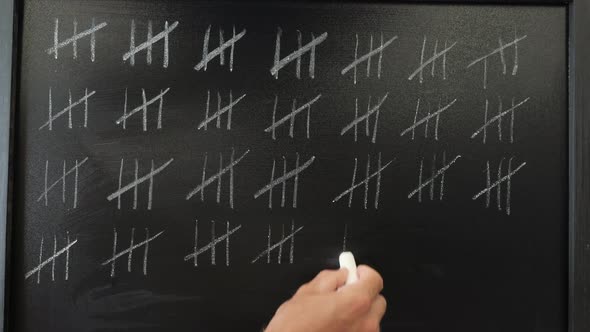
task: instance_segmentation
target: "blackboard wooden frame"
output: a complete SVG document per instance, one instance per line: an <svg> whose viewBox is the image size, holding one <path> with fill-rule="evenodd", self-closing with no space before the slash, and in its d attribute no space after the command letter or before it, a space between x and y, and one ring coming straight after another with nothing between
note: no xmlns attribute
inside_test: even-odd
<svg viewBox="0 0 590 332"><path fill-rule="evenodd" d="M10 177L11 171L12 124L15 110L15 90L13 85L17 83L16 76L17 44L15 36L17 31L17 1L11 0L0 0L0 331L5 330L8 295L9 274L7 269L11 257L10 242L11 199L10 195L11 189Z"/></svg>
<svg viewBox="0 0 590 332"><path fill-rule="evenodd" d="M569 269L568 332L590 331L590 60L590 22L590 0L565 1L561 0L497 0L493 2L486 0L430 0L431 3L451 3L526 5L544 5L567 6L569 11L568 19L569 23L568 37L569 43L569 224ZM11 252L10 248L12 148L15 135L12 130L15 112L18 108L16 98L18 90L19 38L19 27L21 23L22 2L17 0L0 0L0 331L6 330L9 313L9 274ZM408 0L417 3L421 1L415 0Z"/></svg>

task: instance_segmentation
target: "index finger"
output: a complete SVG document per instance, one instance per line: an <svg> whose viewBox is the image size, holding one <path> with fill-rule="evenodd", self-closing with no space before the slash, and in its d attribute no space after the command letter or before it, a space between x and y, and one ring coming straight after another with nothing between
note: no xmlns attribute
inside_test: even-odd
<svg viewBox="0 0 590 332"><path fill-rule="evenodd" d="M324 270L319 273L313 280L309 282L309 286L311 290L315 292L322 293L331 292L336 290L345 284L348 272L347 270Z"/></svg>

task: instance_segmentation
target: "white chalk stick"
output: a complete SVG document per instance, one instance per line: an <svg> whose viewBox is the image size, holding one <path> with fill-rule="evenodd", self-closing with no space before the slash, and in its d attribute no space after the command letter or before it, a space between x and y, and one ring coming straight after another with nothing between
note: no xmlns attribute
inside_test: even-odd
<svg viewBox="0 0 590 332"><path fill-rule="evenodd" d="M358 280L357 269L357 268L354 256L351 252L347 251L346 252L342 252L339 257L339 262L341 270L343 268L344 268L348 270L348 274L347 278L346 285L351 284L357 281Z"/></svg>

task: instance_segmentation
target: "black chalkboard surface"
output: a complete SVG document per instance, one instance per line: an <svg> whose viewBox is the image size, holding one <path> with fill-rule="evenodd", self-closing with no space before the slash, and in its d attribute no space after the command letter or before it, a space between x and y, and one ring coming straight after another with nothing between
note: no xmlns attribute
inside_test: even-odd
<svg viewBox="0 0 590 332"><path fill-rule="evenodd" d="M160 331L257 331L269 320L277 306L322 268L337 268L337 255L344 249L353 251L359 262L375 266L383 274L389 307L382 324L382 331L566 331L567 300L568 165L566 7L550 6L276 3L211 3L179 1L31 1L24 3L18 110L16 114L14 212L9 327L15 331L92 331L115 330Z"/></svg>

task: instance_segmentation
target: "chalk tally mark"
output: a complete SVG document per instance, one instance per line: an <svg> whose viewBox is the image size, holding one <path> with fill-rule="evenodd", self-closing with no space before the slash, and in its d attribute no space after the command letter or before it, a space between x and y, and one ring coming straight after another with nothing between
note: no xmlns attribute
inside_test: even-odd
<svg viewBox="0 0 590 332"><path fill-rule="evenodd" d="M365 134L367 137L371 137L371 142L374 143L376 142L377 132L379 122L379 118L381 107L387 98L389 93L386 93L383 97L379 99L375 105L372 105L371 100L371 96L369 96L367 103L367 110L365 114L359 116L358 98L355 98L355 119L342 129L340 134L342 136L350 130L354 128L354 139L356 143L358 136L358 127L363 121L365 124ZM372 131L372 135L371 132L370 117L375 114L374 121Z"/></svg>
<svg viewBox="0 0 590 332"><path fill-rule="evenodd" d="M24 278L27 279L34 275L37 277L37 284L39 284L41 280L41 273L43 268L51 263L51 280L55 281L56 260L61 256L65 256L64 267L64 280L68 281L69 275L69 264L71 247L77 243L78 239L71 240L68 232L66 232L66 245L62 248L58 250L58 244L57 237L53 235L53 250L48 258L44 259L43 257L44 243L44 239L42 236L39 248L38 265L32 269L26 272Z"/></svg>
<svg viewBox="0 0 590 332"><path fill-rule="evenodd" d="M80 161L76 160L75 159L74 166L67 170L67 165L66 160L63 160L61 176L56 180L53 183L49 184L49 160L46 160L45 166L44 183L44 189L42 193L37 197L37 202L44 201L44 205L48 207L49 201L48 195L51 190L55 188L60 184L62 195L62 203L66 203L66 180L67 176L73 173L74 178L73 182L72 207L73 209L77 208L78 197L79 175L80 169L83 164L89 159L87 157Z"/></svg>
<svg viewBox="0 0 590 332"><path fill-rule="evenodd" d="M161 130L162 126L162 115L163 111L164 97L170 90L170 88L168 88L159 91L161 92L148 100L146 94L145 89L142 88L142 104L136 107L130 111L128 111L128 92L125 88L125 99L124 104L123 115L114 122L118 125L122 125L123 129L126 129L127 125L127 119L137 113L141 112L142 116L142 128L144 132L147 131L148 117L148 107L156 102L158 106L157 119L157 124L156 128Z"/></svg>
<svg viewBox="0 0 590 332"><path fill-rule="evenodd" d="M357 82L357 67L366 61L366 77L370 77L371 71L371 59L376 56L378 56L377 65L377 78L380 79L382 72L382 63L383 53L386 48L394 41L399 37L395 36L384 42L383 34L381 32L380 37L380 42L379 47L373 48L373 34L370 35L369 50L370 51L359 57L358 58L359 38L358 34L355 35L356 39L354 55L354 60L341 71L341 75L345 75L352 70L353 74L353 81L355 85Z"/></svg>
<svg viewBox="0 0 590 332"><path fill-rule="evenodd" d="M59 50L69 45L72 45L72 57L77 60L78 52L78 40L86 37L90 37L90 58L93 63L95 61L96 41L96 32L107 26L107 22L103 22L96 25L94 17L92 18L91 25L89 29L79 32L78 31L78 23L76 19L73 20L73 29L72 36L62 41L59 40L59 19L55 18L54 25L53 46L46 50L47 54L54 55L54 59L58 59Z"/></svg>
<svg viewBox="0 0 590 332"><path fill-rule="evenodd" d="M207 71L208 63L218 57L220 66L225 65L225 52L229 47L229 61L228 65L230 73L233 69L234 57L236 43L246 35L246 29L244 29L237 35L236 32L235 25L232 29L232 36L229 40L225 41L224 36L224 32L220 27L219 32L219 46L209 52L209 43L210 39L211 25L209 25L204 36L203 43L202 60L193 68L197 71L204 70L202 71Z"/></svg>
<svg viewBox="0 0 590 332"><path fill-rule="evenodd" d="M129 51L123 55L123 60L124 62L128 60L131 66L135 66L135 55L141 51L146 50L146 61L149 66L152 62L152 50L154 44L162 40L164 41L163 52L163 67L167 68L169 64L169 35L178 25L178 20L169 25L168 21L165 21L164 26L164 30L153 36L153 29L151 20L148 21L146 41L136 46L135 37L136 27L135 20L131 20L130 33L130 42Z"/></svg>
<svg viewBox="0 0 590 332"><path fill-rule="evenodd" d="M48 120L37 129L41 130L46 127L49 131L53 130L54 121L63 116L67 114L68 116L68 128L71 129L73 128L73 118L72 114L75 108L79 105L83 105L83 127L87 129L88 121L88 100L97 92L95 91L88 92L88 88L84 90L84 95L77 100L73 102L71 90L68 90L68 106L62 109L54 114L53 111L54 106L53 105L52 89L50 86L48 96Z"/></svg>
<svg viewBox="0 0 590 332"><path fill-rule="evenodd" d="M222 177L229 172L229 181L228 185L229 195L229 204L232 209L234 208L234 167L241 162L244 157L248 154L250 150L246 150L241 156L235 159L235 151L232 149L228 166L223 167L223 155L219 152L219 160L218 171L211 176L207 177L206 173L208 160L208 155L205 154L202 173L201 183L186 195L186 200L190 199L197 194L200 194L201 201L204 201L205 197L205 189L210 185L216 182L217 184L217 191L216 200L219 205L221 197Z"/></svg>
<svg viewBox="0 0 590 332"><path fill-rule="evenodd" d="M307 116L306 121L306 138L310 139L310 134L311 110L313 105L321 98L321 94L318 94L317 96L309 101L298 107L297 106L297 100L293 99L291 106L291 112L286 115L280 119L276 121L276 117L278 102L278 96L275 96L272 117L272 124L263 131L270 132L273 140L276 140L276 129L280 126L284 124L289 123L289 135L292 139L294 136L294 131L295 119L298 114L305 111Z"/></svg>
<svg viewBox="0 0 590 332"><path fill-rule="evenodd" d="M348 228L347 224L344 225L342 247L342 252L345 252L347 248L348 232Z"/></svg>
<svg viewBox="0 0 590 332"><path fill-rule="evenodd" d="M131 273L132 267L132 263L133 251L142 247L143 247L143 275L147 275L148 254L149 248L149 244L154 240L164 233L164 230L158 233L151 237L150 237L148 228L145 228L145 240L137 243L134 242L135 240L134 236L135 232L135 228L131 229L130 239L130 243L128 248L121 251L117 253L117 247L118 235L115 227L113 230L113 244L112 257L108 259L102 263L103 266L111 264L111 269L110 274L111 278L115 277L116 261L123 256L127 256L127 271Z"/></svg>
<svg viewBox="0 0 590 332"><path fill-rule="evenodd" d="M432 56L425 60L425 56L427 44L427 38L425 35L424 37L420 57L420 64L414 72L409 75L408 80L412 80L418 75L419 82L423 84L424 78L424 72L426 69L426 76L428 73L428 66L430 66L430 73L431 77L435 77L436 67L436 63L438 59L441 59L441 71L442 79L446 81L447 75L447 55L453 48L458 42L454 42L449 45L445 39L444 46L443 44L440 51L439 49L439 42L437 38L434 44Z"/></svg>
<svg viewBox="0 0 590 332"><path fill-rule="evenodd" d="M210 259L211 265L216 265L216 245L222 242L225 242L225 265L230 266L230 253L229 249L230 245L230 235L238 231L242 227L241 225L231 228L229 222L225 222L225 232L220 236L216 237L215 225L216 225L215 221L211 221L211 241L202 247L198 248L198 219L195 223L194 243L193 252L184 257L184 261L192 261L195 267L198 265L198 256L208 251L210 252Z"/></svg>
<svg viewBox="0 0 590 332"><path fill-rule="evenodd" d="M282 29L278 28L275 45L274 64L270 70L271 75L278 79L279 73L280 70L291 62L296 61L296 76L299 80L301 77L301 64L303 55L309 52L309 65L308 69L309 77L313 79L315 76L316 47L327 39L328 34L325 32L316 38L312 32L311 37L311 41L303 46L302 43L302 35L300 31L297 31L298 48L294 51L281 59L281 43Z"/></svg>
<svg viewBox="0 0 590 332"><path fill-rule="evenodd" d="M445 111L449 109L458 99L455 99L443 106L440 99L439 100L437 109L433 112L431 112L430 103L428 106L428 114L420 119L418 119L418 115L421 107L420 102L422 101L418 98L416 105L414 120L412 125L401 132L400 136L403 136L411 132L411 139L414 140L415 136L415 129L421 125L424 125L424 137L428 139L429 131L429 125L431 120L434 121L434 139L438 140L439 127L441 114Z"/></svg>
<svg viewBox="0 0 590 332"><path fill-rule="evenodd" d="M205 112L205 117L203 121L198 125L197 129L199 130L203 129L207 131L209 123L215 121L216 123L216 128L221 128L221 115L227 114L226 130L231 130L232 118L233 111L235 106L247 95L245 94L242 95L235 100L233 98L233 94L231 90L229 91L228 104L222 107L222 100L221 96L219 92L217 92L217 111L210 115L210 90L207 91L207 96Z"/></svg>
<svg viewBox="0 0 590 332"><path fill-rule="evenodd" d="M295 235L303 229L303 225L297 228L296 229L294 221L292 221L290 230L288 234L285 233L285 228L283 223L281 230L281 235L280 240L271 245L272 241L271 225L269 223L267 239L267 244L266 249L259 253L250 263L255 263L261 259L261 258L266 257L266 263L269 264L271 263L271 255L273 251L277 252L276 260L277 264L281 264L283 255L283 246L286 246L286 242L289 241L289 263L293 265L294 259Z"/></svg>
<svg viewBox="0 0 590 332"><path fill-rule="evenodd" d="M503 140L502 125L502 119L506 117L510 116L509 121L509 139L510 143L514 143L514 131L515 111L519 109L519 107L525 104L530 98L528 97L516 103L514 98L512 98L511 103L511 107L505 110L503 109L502 100L499 96L498 101L497 115L494 116L488 119L489 102L487 98L485 102L484 119L484 124L474 132L471 136L472 139L481 134L482 134L483 142L485 144L487 139L487 135L488 127L496 122L497 126L498 138L499 142Z"/></svg>
<svg viewBox="0 0 590 332"><path fill-rule="evenodd" d="M357 182L358 159L355 157L354 168L350 187L341 193L332 200L332 204L348 196L348 208L352 207L353 196L355 189L360 188L358 187L364 188L364 209L368 209L369 191L370 181L375 177L375 186L374 201L373 205L375 209L378 209L380 194L382 172L394 161L392 160L383 165L382 164L381 153L378 154L376 170L371 173L371 159L369 154L367 157L366 171L363 175L362 170L359 177L365 176L363 179Z"/></svg>
<svg viewBox="0 0 590 332"><path fill-rule="evenodd" d="M498 47L494 49L490 52L474 60L467 65L467 68L474 66L481 63L483 68L483 88L487 89L488 61L489 58L497 54L499 55L500 60L502 68L502 74L506 75L508 71L507 69L506 50L509 48L513 48L513 64L511 72L510 70L512 76L514 76L518 73L519 63L518 64L519 57L519 53L518 46L521 41L527 38L527 35L525 35L518 37L515 29L514 35L514 39L508 43L504 43L501 37L498 38Z"/></svg>
<svg viewBox="0 0 590 332"><path fill-rule="evenodd" d="M417 194L418 200L420 203L422 200L422 193L425 188L429 186L429 194L430 200L435 200L435 187L437 180L440 183L438 197L438 199L442 201L444 196L445 176L446 171L462 156L458 155L451 160L451 161L447 163L446 156L446 152L443 152L442 156L441 167L437 169L437 161L436 154L434 154L432 159L430 177L424 180L424 176L425 170L423 170L424 166L424 158L422 158L420 163L418 184L417 188L408 194L408 200Z"/></svg>
<svg viewBox="0 0 590 332"><path fill-rule="evenodd" d="M490 203L492 192L495 188L496 192L497 210L502 212L502 183L506 183L505 192L505 201L504 208L507 215L510 215L511 211L511 195L512 177L526 165L526 162L522 162L520 165L513 169L512 162L515 157L511 157L508 161L507 171L505 175L502 174L503 170L502 171L504 158L501 159L498 165L496 181L492 182L492 178L489 161L486 162L486 167L485 171L486 175L486 188L485 188L473 196L472 199L475 200L485 194L486 200L486 208L490 208Z"/></svg>
<svg viewBox="0 0 590 332"><path fill-rule="evenodd" d="M121 209L121 196L128 191L133 190L133 209L136 210L138 205L138 186L147 181L149 186L148 193L148 198L147 209L151 210L152 207L153 197L154 177L161 172L173 162L173 158L172 158L160 166L155 168L153 160L151 162L151 169L146 175L139 177L139 162L135 158L134 180L123 187L123 179L124 159L121 159L120 166L118 188L119 189L107 196L107 200L110 201L117 199L117 205L118 209Z"/></svg>
<svg viewBox="0 0 590 332"><path fill-rule="evenodd" d="M255 199L268 192L269 202L268 206L272 210L273 202L273 188L279 185L282 185L281 207L285 207L286 197L286 189L288 180L294 178L293 185L292 207L296 209L297 203L299 180L300 174L312 164L315 159L314 155L302 165L300 165L299 155L297 152L296 157L296 161L295 168L288 172L287 171L287 162L285 157L283 155L283 175L279 177L275 178L276 160L273 159L273 163L270 182L254 194Z"/></svg>

